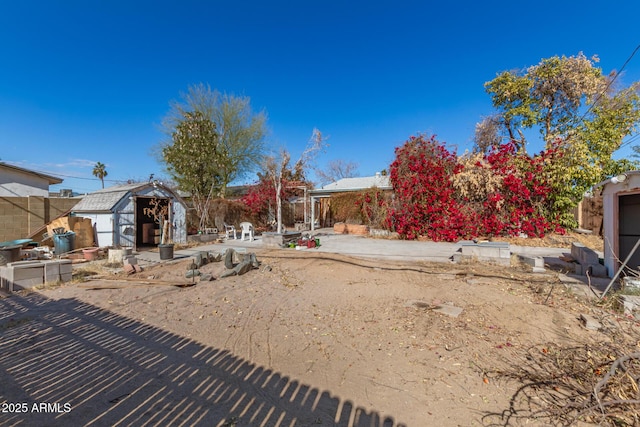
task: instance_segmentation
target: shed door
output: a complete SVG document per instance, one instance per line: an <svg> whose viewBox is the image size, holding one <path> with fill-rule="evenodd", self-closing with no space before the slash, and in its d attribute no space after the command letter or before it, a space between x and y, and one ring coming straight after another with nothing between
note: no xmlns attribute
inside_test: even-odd
<svg viewBox="0 0 640 427"><path fill-rule="evenodd" d="M626 259L640 237L640 194L619 196L619 258L621 263ZM640 268L640 248L638 248L633 255L627 264L628 268L638 271Z"/></svg>

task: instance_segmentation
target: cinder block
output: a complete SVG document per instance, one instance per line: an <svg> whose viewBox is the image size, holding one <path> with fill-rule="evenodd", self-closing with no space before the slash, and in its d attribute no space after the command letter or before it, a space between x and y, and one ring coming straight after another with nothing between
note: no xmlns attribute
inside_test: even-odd
<svg viewBox="0 0 640 427"><path fill-rule="evenodd" d="M123 263L129 265L137 265L137 258L133 255L128 255L123 257Z"/></svg>
<svg viewBox="0 0 640 427"><path fill-rule="evenodd" d="M55 261L50 261L52 262L45 262L44 264L44 268L45 276L59 276L60 274L60 265L59 263Z"/></svg>
<svg viewBox="0 0 640 427"><path fill-rule="evenodd" d="M576 242L573 242L571 248L571 255L576 261L580 261L581 259L581 251L586 247L580 243Z"/></svg>
<svg viewBox="0 0 640 427"><path fill-rule="evenodd" d="M596 264L589 264L588 269L590 276L595 277L608 277L607 274L607 268L603 265L602 265L598 263Z"/></svg>
<svg viewBox="0 0 640 427"><path fill-rule="evenodd" d="M539 256L533 256L519 255L518 258L523 262L535 268L543 268L544 270L544 258Z"/></svg>
<svg viewBox="0 0 640 427"><path fill-rule="evenodd" d="M575 275L586 276L587 274L592 277L607 277L607 268L599 263L587 265L588 264L581 264L575 263Z"/></svg>
<svg viewBox="0 0 640 427"><path fill-rule="evenodd" d="M575 242L572 244L571 253L572 257L580 263L584 265L597 264L599 263L599 257L597 253L591 249L579 243Z"/></svg>
<svg viewBox="0 0 640 427"><path fill-rule="evenodd" d="M44 266L40 263L32 265L23 265L9 266L9 268L13 269L13 277L15 281L23 280L36 279L43 279L44 275Z"/></svg>
<svg viewBox="0 0 640 427"><path fill-rule="evenodd" d="M11 283L8 279L8 267L0 267L0 288L4 291L9 293L12 292L12 287Z"/></svg>
<svg viewBox="0 0 640 427"><path fill-rule="evenodd" d="M60 274L71 274L73 269L72 262L71 260L60 260L58 261L60 269Z"/></svg>
<svg viewBox="0 0 640 427"><path fill-rule="evenodd" d="M44 276L45 283L48 283L60 281L67 282L72 279L72 260L59 260L55 261L43 261L44 270L45 278Z"/></svg>
<svg viewBox="0 0 640 427"><path fill-rule="evenodd" d="M477 244L469 241L461 242L461 251L462 259L467 258L496 263L502 265L510 265L510 256L511 256L509 244L502 242L485 242Z"/></svg>
<svg viewBox="0 0 640 427"><path fill-rule="evenodd" d="M478 247L478 252L479 256L486 257L496 258L500 258L500 248L486 247L480 247L482 246Z"/></svg>

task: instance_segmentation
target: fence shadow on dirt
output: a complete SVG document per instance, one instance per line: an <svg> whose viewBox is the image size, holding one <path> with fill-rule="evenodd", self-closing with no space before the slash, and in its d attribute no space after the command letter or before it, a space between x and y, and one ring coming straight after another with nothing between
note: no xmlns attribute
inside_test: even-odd
<svg viewBox="0 0 640 427"><path fill-rule="evenodd" d="M239 426L303 426L324 425L366 427L400 427L393 418L357 406L354 402L341 398L240 358L227 351L204 346L194 341L116 314L75 299L53 300L36 293L0 299L0 402L5 413L0 414L0 426L138 425Z"/></svg>

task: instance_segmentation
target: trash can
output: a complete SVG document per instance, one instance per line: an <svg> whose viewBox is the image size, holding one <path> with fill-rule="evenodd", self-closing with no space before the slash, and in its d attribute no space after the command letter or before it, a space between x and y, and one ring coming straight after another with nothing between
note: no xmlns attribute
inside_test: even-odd
<svg viewBox="0 0 640 427"><path fill-rule="evenodd" d="M55 234L53 236L55 254L58 255L66 253L74 250L75 240L75 232L65 232L67 233Z"/></svg>

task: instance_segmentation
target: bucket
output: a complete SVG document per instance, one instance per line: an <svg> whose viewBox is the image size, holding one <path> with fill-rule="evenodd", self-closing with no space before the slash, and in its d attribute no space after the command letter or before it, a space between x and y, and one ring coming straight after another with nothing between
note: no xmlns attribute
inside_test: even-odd
<svg viewBox="0 0 640 427"><path fill-rule="evenodd" d="M174 253L174 245L172 244L158 244L160 259L163 260L173 259Z"/></svg>
<svg viewBox="0 0 640 427"><path fill-rule="evenodd" d="M75 232L67 232L60 234L54 234L53 237L54 244L54 248L56 255L58 255L69 252L74 250L75 238Z"/></svg>
<svg viewBox="0 0 640 427"><path fill-rule="evenodd" d="M95 260L97 257L99 248L95 247L97 248L89 248L83 249L83 255L85 260L91 261Z"/></svg>

